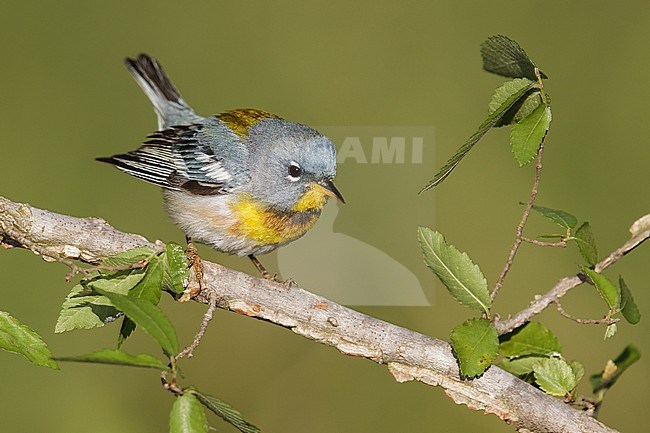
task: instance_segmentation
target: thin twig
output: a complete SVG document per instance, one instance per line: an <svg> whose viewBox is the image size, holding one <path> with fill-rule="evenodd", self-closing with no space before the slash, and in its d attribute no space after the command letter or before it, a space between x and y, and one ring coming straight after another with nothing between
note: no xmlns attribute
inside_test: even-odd
<svg viewBox="0 0 650 433"><path fill-rule="evenodd" d="M522 236L521 239L524 242L530 243L538 246L547 247L557 247L564 248L568 245L567 244L566 240L563 239L559 241L555 242L550 242L540 241L538 240L525 237Z"/></svg>
<svg viewBox="0 0 650 433"><path fill-rule="evenodd" d="M619 322L621 318L616 318L606 317L602 319L585 319L579 318L570 314L566 312L558 299L557 298L554 302L559 313L566 318L567 318L580 324L596 324L594 325L605 324L610 325Z"/></svg>
<svg viewBox="0 0 650 433"><path fill-rule="evenodd" d="M536 296L529 306L515 315L504 320L499 320L495 321L495 325L500 335L510 332L527 322L534 316L540 313L557 300L561 298L572 289L580 285L585 282L583 273L578 274L560 279L553 288L543 295ZM612 252L605 258L595 265L594 270L599 273L615 263L625 255L629 253L650 238L650 228L646 228L637 232L633 232L632 237L626 241L623 245Z"/></svg>
<svg viewBox="0 0 650 433"><path fill-rule="evenodd" d="M187 347L182 351L175 357L175 361L187 356L187 358L192 358L194 350L198 347L205 332L210 322L217 307L217 297L216 292L210 290L208 300L208 308L203 317L203 319L199 330L190 346Z"/></svg>
<svg viewBox="0 0 650 433"><path fill-rule="evenodd" d="M512 265L520 245L523 241L523 230L532 209L533 204L537 194L541 176L542 164L542 157L546 139L546 134L541 143L537 153L537 159L534 180L530 195L523 212L521 220L516 229L515 241L514 241L505 265L491 293L491 299L493 302L503 284L506 277Z"/></svg>

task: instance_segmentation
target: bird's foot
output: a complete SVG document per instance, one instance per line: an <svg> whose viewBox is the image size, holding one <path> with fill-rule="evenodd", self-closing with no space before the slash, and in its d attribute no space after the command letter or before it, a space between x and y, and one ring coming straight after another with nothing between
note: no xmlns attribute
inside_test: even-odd
<svg viewBox="0 0 650 433"><path fill-rule="evenodd" d="M258 271L259 271L263 278L272 281L283 284L288 288L297 287L297 283L292 279L283 280L279 278L278 273L274 274L269 273L266 269L261 263L253 254L248 256Z"/></svg>
<svg viewBox="0 0 650 433"><path fill-rule="evenodd" d="M189 263L189 279L187 287L183 294L179 300L181 302L185 302L190 300L200 293L203 288L204 267L200 256L195 246L192 242L190 238L187 238L186 256Z"/></svg>

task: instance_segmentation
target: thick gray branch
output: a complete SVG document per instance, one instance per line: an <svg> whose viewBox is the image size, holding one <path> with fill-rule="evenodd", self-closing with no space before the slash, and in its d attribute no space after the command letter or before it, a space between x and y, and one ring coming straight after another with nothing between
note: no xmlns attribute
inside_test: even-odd
<svg viewBox="0 0 650 433"><path fill-rule="evenodd" d="M218 307L261 319L285 327L302 336L333 347L348 355L363 357L388 366L389 370L398 381L418 380L429 385L441 386L456 403L465 404L473 409L495 414L521 431L540 432L616 432L600 422L527 384L493 365L481 378L469 381L460 379L457 364L448 343L365 315L301 289L293 288L231 270L214 263L204 262L207 288L196 300L207 304L210 292L216 293ZM117 231L102 220L73 218L15 203L0 197L0 242L7 246L22 246L42 255L64 260L77 259L93 263L101 258L136 246L153 245L141 236L127 234Z"/></svg>

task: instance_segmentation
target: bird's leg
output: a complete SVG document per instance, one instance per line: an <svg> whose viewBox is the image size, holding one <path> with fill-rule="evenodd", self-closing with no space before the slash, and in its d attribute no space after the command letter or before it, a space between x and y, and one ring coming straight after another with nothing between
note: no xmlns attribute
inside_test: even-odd
<svg viewBox="0 0 650 433"><path fill-rule="evenodd" d="M189 300L198 294L202 290L203 284L203 272L204 270L202 261L197 250L190 237L186 236L187 245L186 254L189 264L189 280L187 288L184 292L180 300L181 302Z"/></svg>
<svg viewBox="0 0 650 433"><path fill-rule="evenodd" d="M253 254L247 255L251 261L264 278L266 279L285 284L289 288L297 285L295 281L291 279L283 280L280 279L277 274L273 274L269 273L259 260Z"/></svg>
<svg viewBox="0 0 650 433"><path fill-rule="evenodd" d="M248 255L248 256L251 261L256 268L261 274L263 278L271 280L276 280L277 275L273 275L269 273L259 260L252 254Z"/></svg>

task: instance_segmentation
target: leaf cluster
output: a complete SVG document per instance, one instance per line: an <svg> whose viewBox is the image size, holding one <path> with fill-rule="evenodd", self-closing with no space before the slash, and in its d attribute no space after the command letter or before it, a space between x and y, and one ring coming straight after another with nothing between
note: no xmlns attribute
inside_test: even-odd
<svg viewBox="0 0 650 433"><path fill-rule="evenodd" d="M504 83L495 90L488 105L488 116L477 129L438 172L434 177L420 192L433 188L444 181L467 154L491 128L512 125L510 143L513 154L520 167L530 163L535 157L539 148L549 129L552 118L549 96L545 93L542 80L546 77L516 42L504 36L496 36L488 39L481 48L485 70L513 79Z"/></svg>
<svg viewBox="0 0 650 433"><path fill-rule="evenodd" d="M155 369L161 372L164 380L167 375L173 376L168 388L177 395L170 414L170 432L208 432L208 425L204 407L244 433L257 433L259 429L245 420L239 412L222 400L200 392L193 387L180 388L176 384L179 345L177 335L173 325L158 306L163 290L177 297L184 292L188 277L188 262L183 248L170 242L165 249L159 251L149 248L135 248L105 259L89 278L74 286L64 302L54 332L60 332L101 327L123 317L117 341L117 349L104 349L83 355L54 357L38 334L7 313L0 311L0 348L22 355L35 364L58 369L57 361L64 361L116 365ZM137 327L141 329L158 343L166 361L149 354L130 354L118 349Z"/></svg>
<svg viewBox="0 0 650 433"><path fill-rule="evenodd" d="M461 377L470 378L481 376L501 354L499 366L554 396L571 398L578 383L584 374L584 369L578 361L567 361L563 358L560 343L550 330L536 322L530 322L508 334L499 336L491 317L491 308L497 289L490 293L487 280L478 266L468 255L447 242L442 234L427 227L418 227L418 239L426 266L437 276L453 298L461 304L481 314L458 325L449 333L453 350L457 358ZM493 127L511 126L510 143L513 155L521 167L534 160L548 132L552 117L549 98L544 89L543 79L547 78L516 42L504 36L495 36L485 41L481 50L485 70L511 78L496 89L488 105L488 116L477 130L424 188L421 192L440 184L479 140ZM631 324L639 323L640 314L629 289L620 276L618 287L605 276L593 270L599 259L595 238L589 222L578 223L578 219L566 211L533 205L534 193L521 226L522 230L531 208L563 229L563 233L544 235L539 238L558 239L558 243L530 241L542 245L565 246L572 241L586 263L580 267L585 280L593 284L608 306L608 312L604 321L609 323L604 338L614 336L618 326L610 320L619 313ZM619 377L604 371L599 377L599 383L611 383ZM628 355L618 368L620 372L629 366L632 355ZM518 242L528 239L518 234Z"/></svg>

